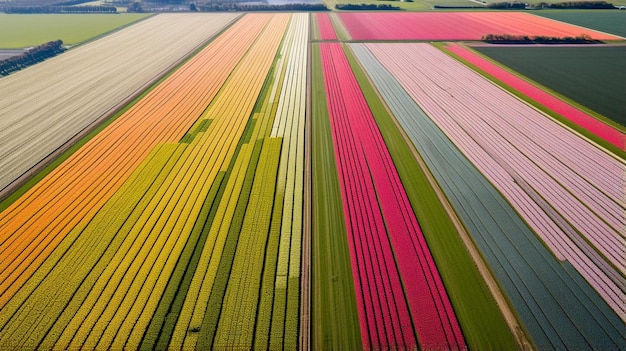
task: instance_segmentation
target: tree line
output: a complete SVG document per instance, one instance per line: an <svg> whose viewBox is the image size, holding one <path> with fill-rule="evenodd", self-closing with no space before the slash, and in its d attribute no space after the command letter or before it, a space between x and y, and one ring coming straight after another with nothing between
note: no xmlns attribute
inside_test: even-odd
<svg viewBox="0 0 626 351"><path fill-rule="evenodd" d="M385 11L396 10L401 10L401 8L397 6L393 6L388 4L353 4L349 3L347 4L335 4L335 8L339 10L357 10L372 11L381 10Z"/></svg>
<svg viewBox="0 0 626 351"><path fill-rule="evenodd" d="M35 64L60 53L64 51L62 40L55 40L30 49L19 55L10 57L0 61L0 75L6 76L11 73Z"/></svg>
<svg viewBox="0 0 626 351"><path fill-rule="evenodd" d="M527 9L525 8L534 9L541 9L545 8L556 9L615 9L614 5L605 1L572 1L556 3L550 3L542 2L534 4L530 4L522 2L512 1L514 2L499 2L486 4L485 7L492 9Z"/></svg>
<svg viewBox="0 0 626 351"><path fill-rule="evenodd" d="M323 4L283 4L279 5L261 4L256 5L252 4L226 3L206 3L204 4L199 4L193 5L197 10L206 12L231 11L328 11L328 8ZM192 7L190 5L190 10L194 11Z"/></svg>
<svg viewBox="0 0 626 351"><path fill-rule="evenodd" d="M10 14L28 14L51 13L117 13L117 8L112 6L51 6L10 6L2 8L4 12Z"/></svg>
<svg viewBox="0 0 626 351"><path fill-rule="evenodd" d="M604 1L568 1L570 2L552 3L548 3L542 2L533 6L536 8L541 8L564 9L613 9L616 7L611 3Z"/></svg>
<svg viewBox="0 0 626 351"><path fill-rule="evenodd" d="M600 41L593 39L588 35L584 34L574 37L562 37L540 36L515 35L507 34L487 34L482 37L482 40L490 43L501 44L587 44L600 43Z"/></svg>
<svg viewBox="0 0 626 351"><path fill-rule="evenodd" d="M523 9L527 8L525 3L515 2L499 2L497 3L490 3L485 7L492 9Z"/></svg>

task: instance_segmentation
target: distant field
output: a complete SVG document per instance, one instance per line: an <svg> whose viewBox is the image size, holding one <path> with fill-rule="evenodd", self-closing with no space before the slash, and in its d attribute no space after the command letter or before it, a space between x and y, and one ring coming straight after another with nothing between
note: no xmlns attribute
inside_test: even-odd
<svg viewBox="0 0 626 351"><path fill-rule="evenodd" d="M77 44L102 34L146 17L149 14L48 14L18 15L0 14L0 48L21 48L35 46L50 41L60 39L66 44Z"/></svg>
<svg viewBox="0 0 626 351"><path fill-rule="evenodd" d="M595 39L602 40L620 40L616 36L589 30L569 24L532 15L526 12L508 11L496 12L492 11L436 12L342 12L338 14L352 39L357 40L477 40L488 34L503 33L515 35L541 35L558 37L571 36L586 34Z"/></svg>
<svg viewBox="0 0 626 351"><path fill-rule="evenodd" d="M590 46L588 47L475 47L475 49L539 83L625 126L626 126L626 97L623 93L626 87L626 72L622 68L626 51L626 46Z"/></svg>
<svg viewBox="0 0 626 351"><path fill-rule="evenodd" d="M612 10L595 10L591 11L579 10L543 10L532 12L537 15L565 22L593 29L621 36L626 38L626 11ZM611 2L615 5L626 5L626 0L621 1Z"/></svg>
<svg viewBox="0 0 626 351"><path fill-rule="evenodd" d="M367 0L324 0L324 2L329 8L334 9L336 4L364 4L387 5L396 6L408 11L423 11L432 10L435 5L455 7L462 7L481 6L481 4L467 0L415 0L411 2L401 1Z"/></svg>

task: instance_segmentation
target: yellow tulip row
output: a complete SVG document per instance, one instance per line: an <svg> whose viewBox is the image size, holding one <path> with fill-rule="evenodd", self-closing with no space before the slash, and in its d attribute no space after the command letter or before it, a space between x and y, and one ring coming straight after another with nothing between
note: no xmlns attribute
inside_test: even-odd
<svg viewBox="0 0 626 351"><path fill-rule="evenodd" d="M216 116L208 131L218 125L223 124L237 134L231 137L234 142L231 147L224 151L225 159L229 160L235 157L235 165L228 180L205 244L180 315L175 327L170 344L172 348L194 349L198 340L198 333L187 332L201 327L224 248L229 229L233 225L241 224L242 218L233 218L244 182L246 171L252 155L254 143L244 144L236 155L236 145L241 137L262 87L266 76L270 69L290 16L282 13L275 15L255 15L271 19L255 43L227 82L218 98L208 111L208 116ZM221 171L227 171L229 162L223 162Z"/></svg>
<svg viewBox="0 0 626 351"><path fill-rule="evenodd" d="M282 142L281 138L269 138L264 141L243 223L226 292L224 298L214 346L219 349L237 348L251 349L253 344L254 330L264 261L274 199L274 190Z"/></svg>
<svg viewBox="0 0 626 351"><path fill-rule="evenodd" d="M139 191L143 192L147 184L155 182L160 172L174 166L171 157L175 150L175 145L165 145L156 148L136 170L122 187L120 192L116 193L104 207L107 211L100 212L88 226L78 227L68 234L68 240L64 241L52 254L50 258L5 306L3 310L1 323L6 326L7 333L3 333L2 343L7 341L4 337L9 336L28 348L32 345L37 345L38 340L44 338L41 347L48 349L52 349L57 338L82 303L88 290L82 289L77 292L70 287L83 283L84 278L98 275L110 260L112 255L111 251L106 251L100 258L98 265L84 264L86 259L81 256L90 251L93 245L97 245L102 233L112 227L122 227L127 220L123 210L127 210L135 206L136 202L128 200L125 194ZM32 318L32 311L47 305L49 312L57 312L57 321L45 337L46 328L39 328L37 319ZM125 235L119 234L108 246L118 247ZM71 301L68 305L62 304L56 305L50 303L51 294L57 301ZM73 242L80 250L68 251Z"/></svg>

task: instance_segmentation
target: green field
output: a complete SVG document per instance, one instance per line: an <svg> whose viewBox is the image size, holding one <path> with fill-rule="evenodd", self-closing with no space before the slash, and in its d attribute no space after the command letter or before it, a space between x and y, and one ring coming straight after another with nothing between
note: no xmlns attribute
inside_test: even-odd
<svg viewBox="0 0 626 351"><path fill-rule="evenodd" d="M493 46L485 47L475 47L474 49L509 67L540 84L626 127L626 94L626 70L622 68L626 54L626 46L621 45L593 46L561 47L539 46L497 47Z"/></svg>
<svg viewBox="0 0 626 351"><path fill-rule="evenodd" d="M39 45L47 42L60 39L67 45L78 44L141 19L150 15L148 14L34 14L30 15L12 14L0 14L0 48L22 48Z"/></svg>
<svg viewBox="0 0 626 351"><path fill-rule="evenodd" d="M533 14L572 24L585 27L612 34L618 35L622 37L626 37L626 11L612 10L543 10L534 12ZM626 5L626 0L609 1L615 5Z"/></svg>

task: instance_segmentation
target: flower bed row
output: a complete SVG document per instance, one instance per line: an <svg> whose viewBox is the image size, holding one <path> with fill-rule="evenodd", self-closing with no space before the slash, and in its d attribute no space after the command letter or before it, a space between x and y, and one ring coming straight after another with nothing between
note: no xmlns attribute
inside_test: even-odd
<svg viewBox="0 0 626 351"><path fill-rule="evenodd" d="M321 44L320 48L333 136L351 253L352 265L364 348L414 348L417 341L425 349L466 349L461 331L440 278L392 160L353 74L340 44Z"/></svg>

